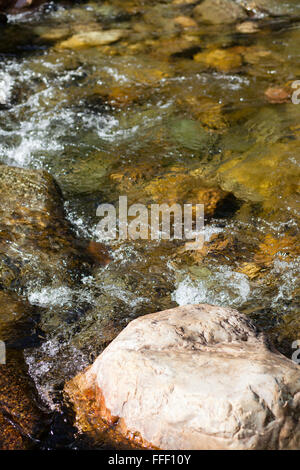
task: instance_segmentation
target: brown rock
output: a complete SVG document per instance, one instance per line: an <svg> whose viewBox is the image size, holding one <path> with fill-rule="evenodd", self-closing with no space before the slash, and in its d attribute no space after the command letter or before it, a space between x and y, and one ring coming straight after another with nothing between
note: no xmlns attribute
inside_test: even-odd
<svg viewBox="0 0 300 470"><path fill-rule="evenodd" d="M228 24L233 23L246 17L246 14L243 8L231 0L204 0L201 4L196 6L194 10L194 16L198 19L209 22L215 24Z"/></svg>
<svg viewBox="0 0 300 470"><path fill-rule="evenodd" d="M287 89L280 87L269 87L265 92L265 96L270 103L278 104L288 102L290 98L290 93Z"/></svg>
<svg viewBox="0 0 300 470"><path fill-rule="evenodd" d="M26 449L32 446L35 440L39 435L41 431L41 425L45 418L36 403L36 399L33 386L26 372L26 368L21 351L7 350L7 363L4 365L0 365L0 449L5 450Z"/></svg>
<svg viewBox="0 0 300 470"><path fill-rule="evenodd" d="M256 23L250 21L246 21L242 23L241 23L236 26L237 31L241 33L247 34L251 34L257 32L259 29Z"/></svg>
<svg viewBox="0 0 300 470"><path fill-rule="evenodd" d="M185 16L179 16L174 19L174 22L183 28L193 28L197 27L197 25L196 21L189 17Z"/></svg>
<svg viewBox="0 0 300 470"><path fill-rule="evenodd" d="M97 264L102 265L108 265L111 260L107 249L105 245L101 243L90 241L87 247L87 252L93 259Z"/></svg>
<svg viewBox="0 0 300 470"><path fill-rule="evenodd" d="M31 324L30 320L35 310L13 294L0 291L0 339L5 342L6 348L5 363L0 363L0 450L8 450L27 449L33 445L35 439L39 437L42 427L45 423L45 417L43 413L37 405L35 390L27 373L27 368L23 358L23 354L21 349L17 350L12 348L21 341L23 337L30 333Z"/></svg>
<svg viewBox="0 0 300 470"><path fill-rule="evenodd" d="M222 72L228 72L235 69L239 68L242 64L242 57L239 53L234 50L226 49L215 49L211 51L197 53L194 57L194 60L197 62L203 63L208 66L216 69Z"/></svg>
<svg viewBox="0 0 300 470"><path fill-rule="evenodd" d="M30 170L0 165L0 285L6 289L24 288L32 280L39 276L40 280L47 280L51 282L53 278L61 279L65 282L72 281L79 271L88 266L86 256L77 245L77 241L71 232L70 226L64 217L63 201L59 188L51 176L43 171Z"/></svg>
<svg viewBox="0 0 300 470"><path fill-rule="evenodd" d="M45 2L43 0L0 0L0 11L7 11L10 13L16 13L20 11L18 10L29 9L40 5Z"/></svg>

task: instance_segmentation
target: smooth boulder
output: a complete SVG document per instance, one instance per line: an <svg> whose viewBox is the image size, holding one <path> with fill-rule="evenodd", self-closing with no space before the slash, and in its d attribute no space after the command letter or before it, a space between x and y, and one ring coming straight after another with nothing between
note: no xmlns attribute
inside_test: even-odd
<svg viewBox="0 0 300 470"><path fill-rule="evenodd" d="M113 439L112 429L119 442L121 437L137 446L170 450L175 449L298 449L300 444L300 367L270 347L264 334L259 332L245 316L233 309L201 304L180 307L144 316L132 321L106 349L88 370L79 374L67 384L66 391L75 407L79 429L100 434L108 431Z"/></svg>

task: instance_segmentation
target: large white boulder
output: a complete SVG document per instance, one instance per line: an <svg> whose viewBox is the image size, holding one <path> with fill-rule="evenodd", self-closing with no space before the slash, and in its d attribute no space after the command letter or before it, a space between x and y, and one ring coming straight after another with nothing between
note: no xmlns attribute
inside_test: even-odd
<svg viewBox="0 0 300 470"><path fill-rule="evenodd" d="M73 402L82 427L87 429L91 426L103 431L103 423L114 426L115 431L130 441L149 448L172 449L300 449L300 367L269 347L264 334L258 332L246 316L240 314L235 310L202 304L184 306L144 316L132 321L106 349L86 372L80 374L67 385L67 391ZM83 414L90 426L83 425Z"/></svg>

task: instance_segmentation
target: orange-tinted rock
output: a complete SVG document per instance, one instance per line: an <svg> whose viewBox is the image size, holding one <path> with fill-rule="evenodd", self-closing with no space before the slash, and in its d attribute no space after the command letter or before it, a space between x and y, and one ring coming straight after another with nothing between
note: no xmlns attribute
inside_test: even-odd
<svg viewBox="0 0 300 470"><path fill-rule="evenodd" d="M64 217L63 199L56 183L47 172L34 170L30 170L0 165L0 285L4 288L13 289L19 287L25 287L30 280L36 279L37 275L42 278L50 280L54 277L60 278L65 282L71 279L80 270L88 266L86 258L77 245L77 241L71 232L71 227ZM30 263L26 262L30 258Z"/></svg>
<svg viewBox="0 0 300 470"><path fill-rule="evenodd" d="M107 249L106 246L101 243L93 241L90 241L87 247L87 251L88 253L97 264L102 265L108 265L111 260Z"/></svg>
<svg viewBox="0 0 300 470"><path fill-rule="evenodd" d="M5 361L2 360L0 366L0 449L7 450L11 450L24 449L32 446L42 430L43 424L45 424L45 417L36 404L36 394L32 383L27 373L27 368L23 358L23 353L21 349L16 350L11 348L17 347L21 347L24 337L29 336L33 328L33 323L32 318L36 310L14 294L6 292L0 291L0 340L5 342Z"/></svg>
<svg viewBox="0 0 300 470"><path fill-rule="evenodd" d="M232 49L213 49L215 50L197 53L194 57L195 62L199 62L223 72L228 72L232 70L237 69L242 65L242 57L236 50Z"/></svg>
<svg viewBox="0 0 300 470"><path fill-rule="evenodd" d="M221 131L225 129L228 125L225 118L222 113L222 104L219 103L209 98L202 96L197 96L193 94L189 94L191 95L179 96L177 99L178 104L185 110L188 108L192 114L195 119L199 120L205 129L212 130L217 130Z"/></svg>
<svg viewBox="0 0 300 470"><path fill-rule="evenodd" d="M179 16L174 19L174 21L175 23L180 26L184 28L194 28L198 26L196 22L196 21L189 17L185 16Z"/></svg>
<svg viewBox="0 0 300 470"><path fill-rule="evenodd" d="M286 89L282 87L269 87L265 92L265 96L266 98L270 103L277 104L288 102L290 98L290 92Z"/></svg>

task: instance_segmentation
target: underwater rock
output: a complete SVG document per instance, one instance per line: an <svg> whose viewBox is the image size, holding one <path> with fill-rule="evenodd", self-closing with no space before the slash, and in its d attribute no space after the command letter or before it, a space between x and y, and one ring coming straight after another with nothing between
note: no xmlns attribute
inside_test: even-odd
<svg viewBox="0 0 300 470"><path fill-rule="evenodd" d="M277 16L290 15L296 14L297 9L299 13L299 2L295 1L283 2L280 0L243 0L240 2L244 8L249 12L253 14L260 15L262 14L267 15Z"/></svg>
<svg viewBox="0 0 300 470"><path fill-rule="evenodd" d="M223 107L221 103L215 101L209 98L192 94L188 94L183 96L180 96L176 99L179 105L185 112L187 108L196 120L200 121L203 126L206 130L216 130L221 131L225 129L228 125L224 116L222 112Z"/></svg>
<svg viewBox="0 0 300 470"><path fill-rule="evenodd" d="M59 48L66 49L76 49L86 47L93 47L105 45L113 43L123 38L125 34L124 30L116 30L100 31L88 31L73 35L72 37L64 41L59 44Z"/></svg>
<svg viewBox="0 0 300 470"><path fill-rule="evenodd" d="M218 135L212 132L207 131L199 122L189 119L176 119L171 122L170 127L170 132L171 136L177 143L190 150L197 151L205 153L211 150L218 140Z"/></svg>
<svg viewBox="0 0 300 470"><path fill-rule="evenodd" d="M227 49L216 49L211 51L201 52L194 56L194 60L197 62L203 63L208 66L215 68L220 71L224 72L228 72L235 69L239 68L242 64L242 58L240 54L233 50Z"/></svg>
<svg viewBox="0 0 300 470"><path fill-rule="evenodd" d="M249 34L256 33L259 29L257 23L249 21L246 21L241 23L236 26L236 30L241 33L245 34Z"/></svg>
<svg viewBox="0 0 300 470"><path fill-rule="evenodd" d="M109 430L110 436L120 441L120 436L137 447L167 449L298 449L300 444L300 368L271 347L263 333L259 332L245 316L233 309L201 304L189 305L147 315L132 321L85 372L79 374L67 384L65 389L75 408L79 430L93 429L97 435Z"/></svg>
<svg viewBox="0 0 300 470"><path fill-rule="evenodd" d="M39 436L45 418L36 403L36 398L32 384L27 374L26 366L21 351L7 349L6 364L0 365L0 450L7 450L26 449L33 445L33 440Z"/></svg>
<svg viewBox="0 0 300 470"><path fill-rule="evenodd" d="M11 98L12 90L12 85L13 81L10 76L6 73L2 73L1 75L0 73L0 110L3 105L4 108L8 106Z"/></svg>
<svg viewBox="0 0 300 470"><path fill-rule="evenodd" d="M0 340L5 341L9 347L20 347L23 343L26 345L32 329L35 325L34 320L35 313L34 312L34 308L25 302L13 293L10 292L0 291Z"/></svg>
<svg viewBox="0 0 300 470"><path fill-rule="evenodd" d="M68 222L64 218L63 203L59 188L51 176L47 172L38 170L30 170L0 165L0 199L1 203L0 212L0 284L2 288L13 290L26 290L30 282L35 283L38 278L40 283L67 282L72 283L78 273L88 269L89 257L79 247Z"/></svg>
<svg viewBox="0 0 300 470"><path fill-rule="evenodd" d="M0 0L0 11L7 11L10 13L19 13L21 9L22 10L26 9L27 10L38 6L45 2L45 0Z"/></svg>
<svg viewBox="0 0 300 470"><path fill-rule="evenodd" d="M298 259L300 255L300 249L299 244L297 241L297 236L294 236L287 234L283 236L276 238L270 234L266 234L263 241L259 244L258 249L254 257L255 262L261 265L266 267L272 265L276 259L286 262L290 262L294 259Z"/></svg>
<svg viewBox="0 0 300 470"><path fill-rule="evenodd" d="M243 159L239 156L233 158L219 167L217 171L221 188L227 191L233 192L236 197L246 201L259 202L263 203L263 209L275 211L280 208L285 208L289 205L296 208L298 199L294 196L298 193L299 168L295 165L290 165L291 160L287 163L288 159L298 147L298 141L293 141L288 143L275 142L267 147L257 143L250 151L244 153ZM271 140L271 134L268 138Z"/></svg>
<svg viewBox="0 0 300 470"><path fill-rule="evenodd" d="M197 20L203 21L215 24L231 24L243 19L247 18L248 15L253 17L270 16L296 15L299 11L298 2L283 2L279 0L241 0L238 3L232 0L205 0L195 7L193 13Z"/></svg>
<svg viewBox="0 0 300 470"><path fill-rule="evenodd" d="M215 24L229 24L245 18L246 14L243 8L231 0L205 0L201 4L196 6L194 10L194 16L198 19L202 21L206 21Z"/></svg>
<svg viewBox="0 0 300 470"><path fill-rule="evenodd" d="M150 196L153 201L157 203L166 203L170 204L179 203L204 204L204 209L205 217L212 217L217 209L228 196L230 194L215 186L211 186L204 182L201 178L192 176L186 173L184 169L180 167L174 167L167 173L150 181L145 188L146 193Z"/></svg>
<svg viewBox="0 0 300 470"><path fill-rule="evenodd" d="M23 358L22 347L26 345L31 331L33 326L33 322L34 308L20 299L15 294L0 291L0 340L5 342L6 348L6 364L0 364L0 449L4 450L8 450L24 449L29 447L33 444L32 440L37 438L45 421L45 417L36 404L36 394L30 379L27 373L27 369ZM22 339L25 343L22 345Z"/></svg>
<svg viewBox="0 0 300 470"><path fill-rule="evenodd" d="M194 28L198 26L195 20L187 16L179 16L174 19L174 21L175 23L183 28Z"/></svg>

